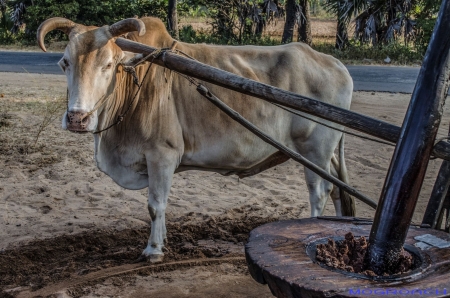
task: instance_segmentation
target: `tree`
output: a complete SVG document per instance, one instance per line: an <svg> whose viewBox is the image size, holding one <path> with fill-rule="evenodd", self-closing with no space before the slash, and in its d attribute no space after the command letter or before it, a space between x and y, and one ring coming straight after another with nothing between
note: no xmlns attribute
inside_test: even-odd
<svg viewBox="0 0 450 298"><path fill-rule="evenodd" d="M8 18L7 15L7 0L0 0L0 29L4 29L3 30L7 29Z"/></svg>
<svg viewBox="0 0 450 298"><path fill-rule="evenodd" d="M368 3L368 0L355 0L351 1L345 0L327 0L326 6L329 11L337 15L337 29L335 47L338 49L343 49L347 46L348 42L348 27L352 17L356 16L358 12L364 10Z"/></svg>
<svg viewBox="0 0 450 298"><path fill-rule="evenodd" d="M301 0L299 1L300 11L301 13L299 22L298 27L298 40L307 44L310 45L312 44L311 23L310 22L310 4L308 0Z"/></svg>
<svg viewBox="0 0 450 298"><path fill-rule="evenodd" d="M179 39L178 19L177 18L177 0L168 0L168 13L167 20L168 30L169 32L174 38Z"/></svg>
<svg viewBox="0 0 450 298"><path fill-rule="evenodd" d="M418 0L414 9L414 18L416 22L415 31L414 44L417 50L424 55L427 49L437 18L438 14L441 4L442 0Z"/></svg>
<svg viewBox="0 0 450 298"><path fill-rule="evenodd" d="M355 37L362 42L369 42L374 45L391 42L401 35L403 35L405 41L409 41L414 34L415 20L412 19L413 13L418 1L406 0L344 0L327 0L327 6L329 10L337 15L338 31L336 38L336 48L341 49L346 46L348 40L347 29L351 19L355 16Z"/></svg>
<svg viewBox="0 0 450 298"><path fill-rule="evenodd" d="M312 39L310 21L310 8L308 0L300 0L300 4L295 0L287 0L285 6L286 16L286 20L283 33L282 39L282 43L287 43L292 41L295 26L297 23L298 29L298 41L301 41L311 45Z"/></svg>
<svg viewBox="0 0 450 298"><path fill-rule="evenodd" d="M286 19L282 37L282 43L288 43L292 41L293 37L294 28L297 21L298 16L300 8L299 7L295 0L287 0L285 4Z"/></svg>

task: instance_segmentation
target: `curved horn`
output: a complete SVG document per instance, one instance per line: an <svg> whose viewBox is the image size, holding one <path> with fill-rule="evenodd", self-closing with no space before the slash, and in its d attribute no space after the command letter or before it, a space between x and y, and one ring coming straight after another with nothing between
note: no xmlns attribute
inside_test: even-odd
<svg viewBox="0 0 450 298"><path fill-rule="evenodd" d="M54 17L56 18L52 18L48 19L42 23L39 27L37 31L37 37L38 43L41 49L46 53L46 49L44 43L44 39L47 33L53 30L58 30L62 31L68 35L69 35L71 31L76 25L75 23L67 19L58 17Z"/></svg>
<svg viewBox="0 0 450 298"><path fill-rule="evenodd" d="M117 22L109 27L109 31L113 37L117 37L126 33L134 31L138 31L139 36L141 36L145 34L146 30L144 22L142 20L135 18L127 18L129 19L122 20L118 22Z"/></svg>

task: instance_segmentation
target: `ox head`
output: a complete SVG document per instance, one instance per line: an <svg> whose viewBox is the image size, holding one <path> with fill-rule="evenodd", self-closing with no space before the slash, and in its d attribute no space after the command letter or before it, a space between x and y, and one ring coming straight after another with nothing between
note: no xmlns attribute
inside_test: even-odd
<svg viewBox="0 0 450 298"><path fill-rule="evenodd" d="M63 18L51 18L41 24L37 32L38 43L42 50L46 51L44 40L45 35L52 30L61 30L69 36L69 42L65 50L63 58L58 63L66 75L68 87L68 107L62 121L63 128L75 132L94 132L98 123L97 107L112 92L115 79L115 75L118 65L133 57L131 53L123 52L115 43L116 38L129 32L138 31L139 36L145 34L145 25L140 19L125 19L110 26L96 27L90 27L78 24Z"/></svg>

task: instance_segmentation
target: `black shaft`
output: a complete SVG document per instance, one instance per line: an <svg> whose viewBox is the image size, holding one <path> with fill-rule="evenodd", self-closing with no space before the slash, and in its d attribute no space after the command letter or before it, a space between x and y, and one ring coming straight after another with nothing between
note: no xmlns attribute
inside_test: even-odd
<svg viewBox="0 0 450 298"><path fill-rule="evenodd" d="M426 55L402 127L401 132L384 185L369 238L369 250L367 256L370 268L376 273L391 272L397 264L410 224L422 184L441 118L444 101L448 87L449 71L450 27L450 0L443 0L440 11Z"/></svg>

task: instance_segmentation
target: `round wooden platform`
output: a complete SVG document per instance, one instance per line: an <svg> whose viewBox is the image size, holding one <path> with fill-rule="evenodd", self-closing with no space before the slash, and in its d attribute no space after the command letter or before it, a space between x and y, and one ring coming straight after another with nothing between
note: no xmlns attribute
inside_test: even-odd
<svg viewBox="0 0 450 298"><path fill-rule="evenodd" d="M409 230L405 246L409 250L413 250L419 257L422 263L420 267L408 274L380 279L371 279L365 276L350 273L339 270L332 270L320 265L308 255L318 242L325 241L329 238L339 239L350 231L356 236L369 236L372 221L354 218L320 217L306 219L283 221L266 224L255 229L251 233L245 249L249 271L254 279L260 283L268 285L274 295L278 297L299 297L303 298L322 297L377 297L381 296L390 297L450 297L450 234L432 229L425 229L413 226Z"/></svg>

